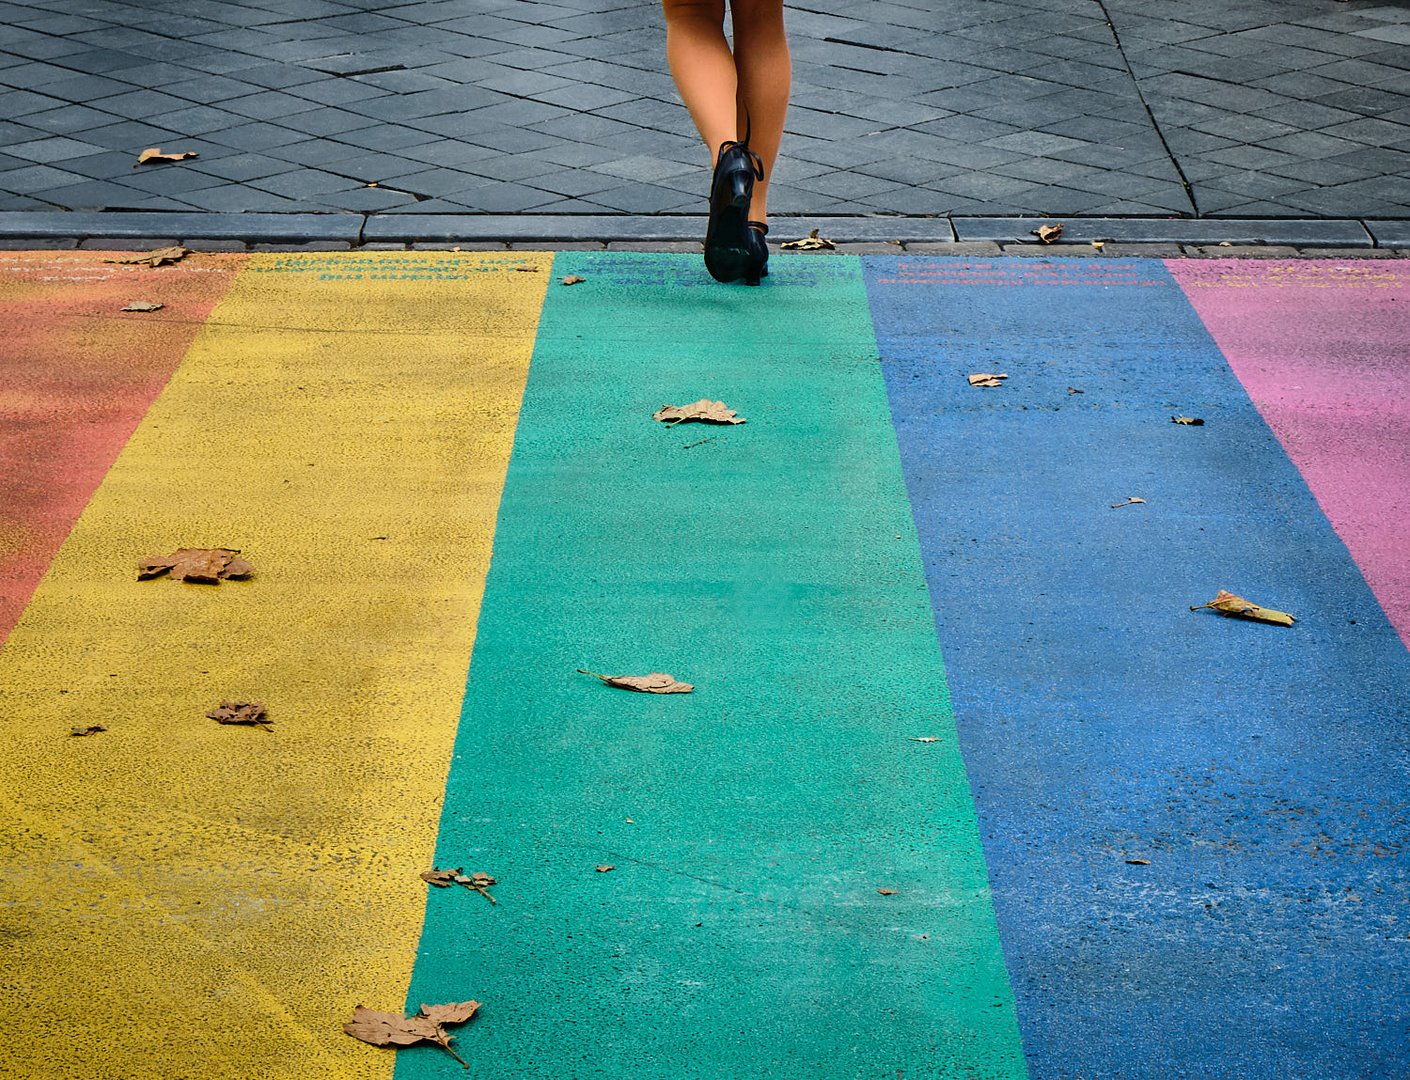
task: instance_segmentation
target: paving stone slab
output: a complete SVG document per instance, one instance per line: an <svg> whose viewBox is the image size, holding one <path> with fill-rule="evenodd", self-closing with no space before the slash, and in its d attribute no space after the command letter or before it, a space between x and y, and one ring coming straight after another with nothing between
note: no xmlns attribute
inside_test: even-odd
<svg viewBox="0 0 1410 1080"><path fill-rule="evenodd" d="M363 219L359 214L329 214L147 213L101 213L16 211L0 213L0 238L91 237L116 238L138 238L156 235L200 237L206 239L237 239L249 241L358 240Z"/></svg>
<svg viewBox="0 0 1410 1080"><path fill-rule="evenodd" d="M1401 219L1397 220L1367 220L1364 224L1374 239L1378 248L1395 248L1410 247L1410 219Z"/></svg>
<svg viewBox="0 0 1410 1080"><path fill-rule="evenodd" d="M1065 227L1059 243L1090 243L1093 239L1142 243L1217 244L1222 241L1250 244L1283 244L1300 247L1325 246L1372 247L1372 237L1358 220L1281 220L1117 218L1047 218L956 217L953 224L960 240L992 240L1004 243L1038 243L1032 232L1041 225L1061 222Z"/></svg>

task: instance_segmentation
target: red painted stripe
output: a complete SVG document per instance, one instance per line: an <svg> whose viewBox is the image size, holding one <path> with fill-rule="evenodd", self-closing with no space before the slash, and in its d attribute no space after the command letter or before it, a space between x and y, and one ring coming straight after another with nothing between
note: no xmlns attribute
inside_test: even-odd
<svg viewBox="0 0 1410 1080"><path fill-rule="evenodd" d="M1269 262L1240 260L1195 261L1173 260L1167 264L1245 388L1299 470L1403 640L1410 647L1410 457L1410 260Z"/></svg>
<svg viewBox="0 0 1410 1080"><path fill-rule="evenodd" d="M132 432L181 360L193 338L243 262L240 256L197 257L160 269L104 263L102 252L0 252L0 461L0 644L6 640L57 550ZM137 298L165 304L162 310L147 314L122 313L121 307Z"/></svg>

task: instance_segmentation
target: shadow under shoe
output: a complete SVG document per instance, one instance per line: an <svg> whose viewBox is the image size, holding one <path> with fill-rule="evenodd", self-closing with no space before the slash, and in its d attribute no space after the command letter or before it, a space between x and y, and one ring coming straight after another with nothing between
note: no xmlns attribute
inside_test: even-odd
<svg viewBox="0 0 1410 1080"><path fill-rule="evenodd" d="M763 178L762 160L748 146L747 141L727 141L721 145L712 179L709 221L705 240L704 257L707 270L716 281L730 282L746 278L756 257L756 251L747 219L747 214L755 181Z"/></svg>

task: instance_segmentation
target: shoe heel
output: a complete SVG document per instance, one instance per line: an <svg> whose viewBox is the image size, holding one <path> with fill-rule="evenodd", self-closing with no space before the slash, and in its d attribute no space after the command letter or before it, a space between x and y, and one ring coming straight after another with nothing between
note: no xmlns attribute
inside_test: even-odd
<svg viewBox="0 0 1410 1080"><path fill-rule="evenodd" d="M742 170L736 170L728 175L730 202L731 207L746 209L752 196L753 177L749 172Z"/></svg>

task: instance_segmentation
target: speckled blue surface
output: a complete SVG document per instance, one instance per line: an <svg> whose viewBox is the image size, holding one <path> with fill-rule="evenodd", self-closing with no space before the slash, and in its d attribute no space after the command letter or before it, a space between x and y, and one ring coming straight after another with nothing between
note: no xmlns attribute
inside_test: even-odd
<svg viewBox="0 0 1410 1080"><path fill-rule="evenodd" d="M868 257L865 268L890 399L976 805L1029 1065L1036 1080L1292 1080L1410 1076L1406 997L1410 967L1407 740L1410 658L1345 550L1163 265L1155 260L1011 260L993 263ZM1187 611L1222 587L1301 617L1290 630ZM1002 389L971 389L966 373L1008 372ZM1173 426L1175 412L1205 418L1205 427ZM1145 505L1108 508L1135 494Z"/></svg>

